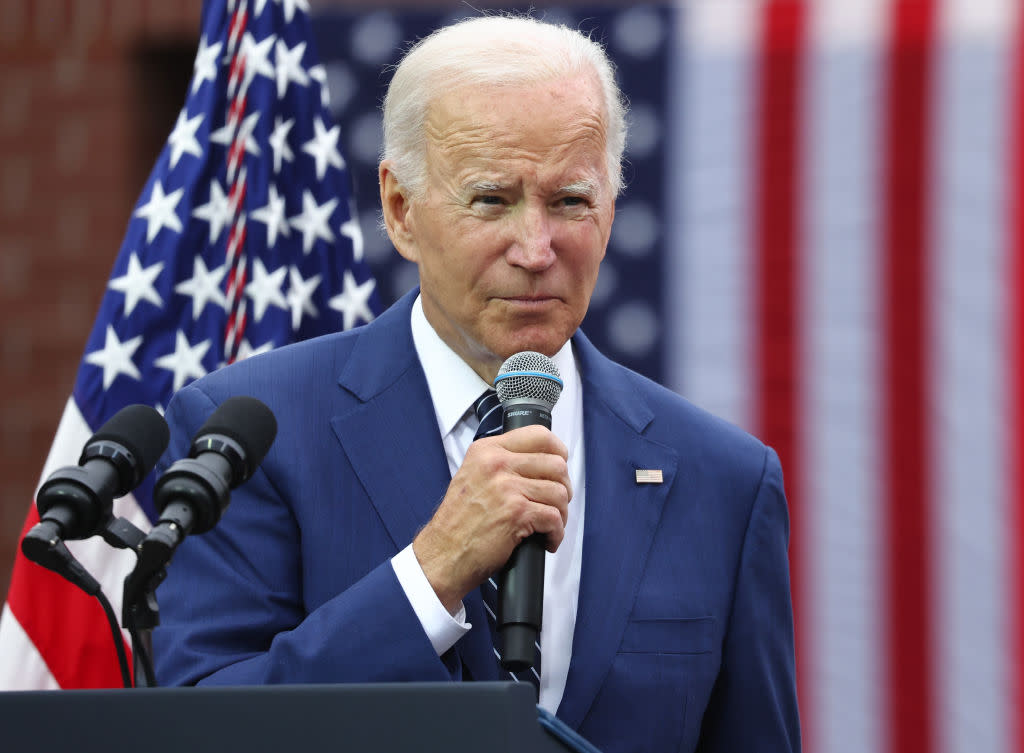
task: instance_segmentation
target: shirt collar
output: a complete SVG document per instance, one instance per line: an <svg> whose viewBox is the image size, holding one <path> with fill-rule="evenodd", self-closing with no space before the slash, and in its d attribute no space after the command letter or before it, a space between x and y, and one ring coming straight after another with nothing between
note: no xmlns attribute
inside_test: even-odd
<svg viewBox="0 0 1024 753"><path fill-rule="evenodd" d="M442 437L446 436L454 429L482 392L493 387L486 382L444 342L427 320L423 311L421 297L418 295L413 305L411 315L411 326L414 344L427 381ZM562 396L553 413L556 423L565 397L574 400L578 391L579 378L570 340L565 343L552 359L559 371L565 384Z"/></svg>

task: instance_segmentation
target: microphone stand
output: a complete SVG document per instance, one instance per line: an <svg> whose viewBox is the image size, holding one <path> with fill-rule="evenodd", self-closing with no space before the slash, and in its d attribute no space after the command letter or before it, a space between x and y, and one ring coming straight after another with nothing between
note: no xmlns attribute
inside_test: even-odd
<svg viewBox="0 0 1024 753"><path fill-rule="evenodd" d="M123 597L123 621L130 634L137 649L134 656L136 671L136 687L158 687L151 661L152 649L152 631L159 623L159 608L155 593L156 589L166 577L166 565L169 559L156 552L153 546L146 547L144 535L135 549L138 559L135 569L125 578Z"/></svg>
<svg viewBox="0 0 1024 753"><path fill-rule="evenodd" d="M128 631L132 641L134 688L157 686L150 657L152 646L151 631L159 622L158 608L155 596L155 589L165 575L162 570L160 579L143 588L136 576L139 568L138 562L136 568L125 578L122 603L122 624ZM112 547L132 550L141 562L141 546L147 535L124 518L114 518L101 533L102 538Z"/></svg>

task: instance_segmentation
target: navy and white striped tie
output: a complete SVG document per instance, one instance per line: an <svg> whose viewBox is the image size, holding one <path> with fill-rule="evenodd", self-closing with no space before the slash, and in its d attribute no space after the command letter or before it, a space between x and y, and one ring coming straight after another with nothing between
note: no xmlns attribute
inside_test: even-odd
<svg viewBox="0 0 1024 753"><path fill-rule="evenodd" d="M487 390L474 403L474 410L480 422L473 440L501 433L503 414L499 398L494 390ZM495 579L491 577L481 587L482 594L494 645L494 652L500 666L501 656L497 646L496 616L497 602L497 587ZM539 642L535 643L534 666L527 672L513 673L500 668L501 677L507 676L516 682L525 681L529 682L539 689L539 674L541 667L541 652Z"/></svg>

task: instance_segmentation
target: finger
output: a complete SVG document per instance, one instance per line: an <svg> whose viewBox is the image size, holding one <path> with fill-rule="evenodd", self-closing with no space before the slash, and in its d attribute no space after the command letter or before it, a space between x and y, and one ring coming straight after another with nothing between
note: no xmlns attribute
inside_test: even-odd
<svg viewBox="0 0 1024 753"><path fill-rule="evenodd" d="M535 452L514 452L496 444L482 444L486 441L482 439L474 442L467 452L466 459L456 475L461 478L475 477L489 479L493 479L508 473L514 482L516 478L529 479L543 479L557 482L565 486L571 499L573 490L566 459L558 454ZM515 485L507 491L515 492Z"/></svg>
<svg viewBox="0 0 1024 753"><path fill-rule="evenodd" d="M564 484L552 481L531 479L521 481L521 494L530 502L553 508L558 511L563 527L568 517L569 491Z"/></svg>
<svg viewBox="0 0 1024 753"><path fill-rule="evenodd" d="M535 533L543 534L545 538L545 547L547 551L555 552L564 538L565 532L565 519L557 508L550 505L534 503L530 506L529 514L523 521L522 527L518 531L520 542Z"/></svg>
<svg viewBox="0 0 1024 753"><path fill-rule="evenodd" d="M529 479L539 479L553 481L563 484L570 492L571 498L571 484L567 462L561 456L557 455L538 453L508 453L505 459L505 470L515 475Z"/></svg>

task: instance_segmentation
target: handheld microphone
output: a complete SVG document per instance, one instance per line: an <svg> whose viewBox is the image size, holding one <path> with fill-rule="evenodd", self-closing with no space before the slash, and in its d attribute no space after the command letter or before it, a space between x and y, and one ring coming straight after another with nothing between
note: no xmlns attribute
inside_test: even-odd
<svg viewBox="0 0 1024 753"><path fill-rule="evenodd" d="M502 666L513 673L523 671L534 665L534 649L542 624L545 550L543 534L532 534L517 546L499 575L496 623L501 642ZM539 424L551 429L551 411L558 399L563 385L557 368L551 359L541 353L525 351L509 357L501 367L495 380L495 387L503 409L503 433L524 426Z"/></svg>
<svg viewBox="0 0 1024 753"><path fill-rule="evenodd" d="M40 488L35 498L41 521L27 533L22 542L22 552L31 560L45 565L61 540L83 539L101 533L112 517L113 500L133 490L152 469L168 444L169 430L162 416L150 406L137 404L125 407L108 420L86 443L77 466L66 466L54 471Z"/></svg>
<svg viewBox="0 0 1024 753"><path fill-rule="evenodd" d="M156 558L165 563L182 540L191 533L204 533L215 526L230 501L230 491L250 478L264 458L276 436L277 424L274 415L264 403L252 397L232 397L221 404L196 434L188 457L172 464L157 481L154 491L154 503L161 517L141 545L140 561L162 551Z"/></svg>

